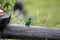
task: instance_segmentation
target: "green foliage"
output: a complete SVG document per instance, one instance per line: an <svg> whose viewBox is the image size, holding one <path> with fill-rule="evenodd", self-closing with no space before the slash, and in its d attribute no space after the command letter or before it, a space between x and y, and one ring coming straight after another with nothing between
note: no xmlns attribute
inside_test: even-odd
<svg viewBox="0 0 60 40"><path fill-rule="evenodd" d="M23 3L25 8L26 9L28 14L27 15L28 17L27 18L31 17L32 19L31 25L41 26L45 26L52 27L52 28L56 27L60 28L60 0L22 0ZM17 0L9 0L9 1L12 5L13 6L16 1ZM19 22L16 23L20 24L23 24L24 26L24 22L27 20L23 20ZM12 20L14 19L11 19L11 23L13 23ZM13 11L9 11L12 13L13 13ZM6 0L6 1L7 1L8 0ZM11 7L10 6L10 8L11 8Z"/></svg>
<svg viewBox="0 0 60 40"><path fill-rule="evenodd" d="M37 25L42 26L55 27L60 27L60 0L22 0L23 4L24 2L25 8L26 8L28 12L28 16L31 17L32 17L32 21L31 25L35 25L39 26ZM36 12L39 11L39 13Z"/></svg>
<svg viewBox="0 0 60 40"><path fill-rule="evenodd" d="M5 0L0 0L0 4L1 3Z"/></svg>

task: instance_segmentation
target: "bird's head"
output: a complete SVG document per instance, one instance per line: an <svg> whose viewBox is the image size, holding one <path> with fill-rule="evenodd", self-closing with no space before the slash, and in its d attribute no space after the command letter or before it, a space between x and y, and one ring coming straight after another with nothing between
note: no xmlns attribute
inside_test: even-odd
<svg viewBox="0 0 60 40"><path fill-rule="evenodd" d="M28 19L31 20L31 18Z"/></svg>

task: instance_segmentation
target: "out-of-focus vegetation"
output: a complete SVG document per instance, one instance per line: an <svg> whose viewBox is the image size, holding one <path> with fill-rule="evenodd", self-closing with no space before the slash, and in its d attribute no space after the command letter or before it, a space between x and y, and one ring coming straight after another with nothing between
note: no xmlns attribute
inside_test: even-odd
<svg viewBox="0 0 60 40"><path fill-rule="evenodd" d="M32 17L32 21L33 19L32 24L33 25L46 26L51 27L60 27L60 0L24 0L21 2L23 2L27 10L29 16Z"/></svg>
<svg viewBox="0 0 60 40"><path fill-rule="evenodd" d="M42 26L54 27L58 27L59 29L60 25L60 0L20 0L23 2L24 6L24 7L27 11L28 17L31 17L32 19L31 25ZM9 0L8 3L9 1L12 5L13 6L16 1L17 0ZM21 22L19 23L24 25L25 19L24 21L19 21ZM12 13L13 15L13 11L9 11ZM6 1L7 1L8 0L6 0ZM11 22L12 24L12 21Z"/></svg>

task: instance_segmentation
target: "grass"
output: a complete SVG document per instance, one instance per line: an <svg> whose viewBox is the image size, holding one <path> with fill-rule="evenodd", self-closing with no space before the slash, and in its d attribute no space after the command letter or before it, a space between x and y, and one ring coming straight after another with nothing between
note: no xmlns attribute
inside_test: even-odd
<svg viewBox="0 0 60 40"><path fill-rule="evenodd" d="M45 26L53 28L60 28L60 0L22 0L22 1L24 5L24 7L27 11L28 17L26 18L31 17L32 19L31 25L38 26ZM22 21L19 21L21 22L17 24L23 24L24 26L25 20ZM15 0L14 1L10 0L11 4L14 4ZM12 21L11 22L12 24Z"/></svg>
<svg viewBox="0 0 60 40"><path fill-rule="evenodd" d="M59 18L60 12L60 1L59 3L60 0L22 0L23 4L24 3L26 10L27 8L28 14L31 18L32 16L32 21L31 25L43 26L54 27L52 28L57 27L59 28L60 26L60 16ZM37 13L37 11L38 11L38 12Z"/></svg>

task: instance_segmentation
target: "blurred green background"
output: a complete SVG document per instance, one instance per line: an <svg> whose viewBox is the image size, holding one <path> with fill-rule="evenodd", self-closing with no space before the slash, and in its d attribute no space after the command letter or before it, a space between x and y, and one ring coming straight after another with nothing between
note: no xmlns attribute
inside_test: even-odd
<svg viewBox="0 0 60 40"><path fill-rule="evenodd" d="M47 27L56 28L57 27L57 28L60 28L60 0L21 0L22 3L24 4L24 7L26 9L28 17L31 17L32 19L31 25L33 25L33 26L47 26ZM16 0L8 0L8 2L11 2L12 6L14 5L15 2L16 2ZM20 23L19 24L23 24L24 25L25 21L27 18L24 20L23 21L20 21ZM9 11L13 13L12 11ZM11 23L14 23L11 21ZM6 0L7 1L7 0ZM13 19L12 20L13 20Z"/></svg>
<svg viewBox="0 0 60 40"><path fill-rule="evenodd" d="M59 18L60 12L60 0L24 0L22 1L26 7L27 11L28 11L28 15L32 17L34 17L32 22L32 26L33 25L46 26L51 27L60 27L60 16Z"/></svg>

